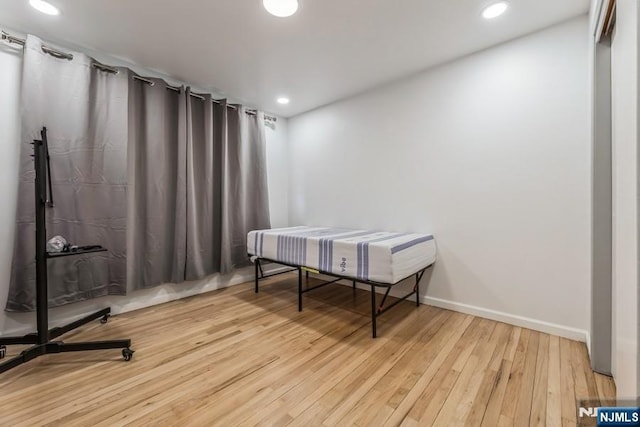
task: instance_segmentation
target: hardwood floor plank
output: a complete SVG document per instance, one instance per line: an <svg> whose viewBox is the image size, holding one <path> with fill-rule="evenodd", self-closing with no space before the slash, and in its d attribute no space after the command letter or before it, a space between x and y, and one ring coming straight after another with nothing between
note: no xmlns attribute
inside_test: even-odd
<svg viewBox="0 0 640 427"><path fill-rule="evenodd" d="M549 341L549 349L548 356L549 358L547 376L546 416L546 427L560 427L562 424L561 365L560 348L560 339L556 336L550 336Z"/></svg>
<svg viewBox="0 0 640 427"><path fill-rule="evenodd" d="M542 427L546 426L547 402L548 375L549 373L549 336L541 333L539 342L538 353L536 361L534 383L529 424L531 426Z"/></svg>
<svg viewBox="0 0 640 427"><path fill-rule="evenodd" d="M488 407L488 401L498 385L500 377L500 370L512 327L503 323L499 323L494 331L492 339L495 343L495 348L488 365L483 374L478 375L476 388L477 392L474 394L469 393L467 404L470 408L468 416L465 419L459 416L457 420L469 426L479 426L481 425Z"/></svg>
<svg viewBox="0 0 640 427"><path fill-rule="evenodd" d="M518 327L512 327L511 335L509 340L509 344L505 352L504 360L508 361L513 362L520 340L520 336L522 332L522 328Z"/></svg>
<svg viewBox="0 0 640 427"><path fill-rule="evenodd" d="M498 376L495 381L495 386L492 391L480 426L487 427L498 426L501 415L501 410L506 392L507 386L509 380L513 362L509 360L503 359L502 363L498 372Z"/></svg>
<svg viewBox="0 0 640 427"><path fill-rule="evenodd" d="M518 401L514 418L515 425L528 425L530 419L531 409L535 379L536 364L540 337L540 333L535 331L531 331L529 340L523 369L518 397Z"/></svg>
<svg viewBox="0 0 640 427"><path fill-rule="evenodd" d="M520 391L528 344L529 344L529 337L532 331L522 328L516 349L513 355L513 361L504 397L499 419L498 420L499 424L503 424L508 420L513 424L517 405L520 397Z"/></svg>
<svg viewBox="0 0 640 427"><path fill-rule="evenodd" d="M596 373L594 375L598 392L598 396L601 402L612 401L610 404L614 406L615 405L616 387L612 377Z"/></svg>
<svg viewBox="0 0 640 427"><path fill-rule="evenodd" d="M585 343L576 342L572 342L574 354L573 360L579 375L583 377L586 384L586 395L585 397L600 404L599 394L595 378L595 374L591 368L587 349Z"/></svg>
<svg viewBox="0 0 640 427"><path fill-rule="evenodd" d="M502 360L496 360L492 367L497 373L497 377L495 380L495 385L491 391L485 412L482 419L481 425L486 427L498 425L504 398L511 375L513 362L520 340L521 328L515 327L510 327L511 331L506 346Z"/></svg>
<svg viewBox="0 0 640 427"><path fill-rule="evenodd" d="M576 416L577 411L576 404L576 394L574 376L572 362L571 341L560 337L561 377L561 407L563 422L564 426L565 421L574 425L577 423Z"/></svg>
<svg viewBox="0 0 640 427"><path fill-rule="evenodd" d="M571 341L569 344L569 350L571 357L571 364L575 385L574 383L575 397L576 401L587 400L594 398L598 401L597 392L593 393L590 393L589 381L587 377L584 373L582 364L578 359L580 352L578 348L579 343Z"/></svg>

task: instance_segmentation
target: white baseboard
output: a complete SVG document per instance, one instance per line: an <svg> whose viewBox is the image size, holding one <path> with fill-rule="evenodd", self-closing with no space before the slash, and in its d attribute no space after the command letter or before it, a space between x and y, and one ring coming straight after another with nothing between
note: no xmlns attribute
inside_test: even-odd
<svg viewBox="0 0 640 427"><path fill-rule="evenodd" d="M422 295L420 299L421 303L455 311L505 323L545 333L587 343L588 337L587 331L534 319L470 305Z"/></svg>
<svg viewBox="0 0 640 427"><path fill-rule="evenodd" d="M521 316L467 304L452 301L423 295L419 298L422 304L433 306L479 317L497 321L569 339L584 342L589 346L589 335L588 331ZM390 295L394 297L399 297L406 293L406 290L392 289ZM369 286L358 284L358 288L369 290ZM339 283L346 286L352 286L345 281ZM380 293L384 290L380 288L376 291ZM329 278L329 276L324 276L323 278ZM415 301L415 297L411 298Z"/></svg>

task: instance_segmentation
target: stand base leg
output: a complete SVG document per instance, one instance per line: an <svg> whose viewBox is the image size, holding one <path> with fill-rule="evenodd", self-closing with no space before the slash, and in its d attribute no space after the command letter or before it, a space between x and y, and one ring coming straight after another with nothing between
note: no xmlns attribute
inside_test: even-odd
<svg viewBox="0 0 640 427"><path fill-rule="evenodd" d="M47 353L70 352L77 352L101 350L114 349L122 349L122 355L125 361L130 361L132 358L135 351L130 349L131 343L131 339L126 339L122 340L116 340L100 341L84 342L70 343L56 342L48 344L52 349L47 349Z"/></svg>
<svg viewBox="0 0 640 427"><path fill-rule="evenodd" d="M126 361L131 360L134 352L131 348L131 339L67 343L60 341L49 341L38 345L38 334L29 334L22 337L12 337L0 338L0 359L2 359L6 353L6 345L29 344L37 344L25 350L19 355L0 364L0 374L45 354L53 354L57 353L115 349L122 349L122 355ZM102 324L107 322L111 312L110 308L105 308L64 326L50 329L49 332L50 340L99 318Z"/></svg>
<svg viewBox="0 0 640 427"><path fill-rule="evenodd" d="M76 329L92 321L100 318L102 323L106 323L109 317L111 312L110 307L106 308L86 316L80 319L63 326L50 329L49 332L50 339L54 339L74 329Z"/></svg>
<svg viewBox="0 0 640 427"><path fill-rule="evenodd" d="M131 345L131 339L126 339L124 340L114 340L104 341L82 342L72 343L56 342L48 343L47 353L74 352L99 350L114 349L120 349L129 348Z"/></svg>
<svg viewBox="0 0 640 427"><path fill-rule="evenodd" d="M1 374L7 371L23 364L25 361L22 356L23 355L19 355L2 363L0 363L0 374Z"/></svg>
<svg viewBox="0 0 640 427"><path fill-rule="evenodd" d="M14 345L18 345L37 344L38 340L37 334L33 333L20 337L6 337L0 338L0 346Z"/></svg>
<svg viewBox="0 0 640 427"><path fill-rule="evenodd" d="M105 308L61 327L56 327L49 330L49 335L50 339L54 339L68 332L84 325L96 319L101 319L101 323L106 323L111 314L110 308ZM0 338L0 346L13 345L38 344L38 333L32 333L21 337L8 337Z"/></svg>
<svg viewBox="0 0 640 427"><path fill-rule="evenodd" d="M24 351L19 355L5 362L0 364L0 374L21 365L42 355L69 352L74 352L116 349L122 349L122 355L127 362L132 358L134 351L130 349L131 343L130 339L122 340L95 341L89 342L67 343L56 341L34 346Z"/></svg>

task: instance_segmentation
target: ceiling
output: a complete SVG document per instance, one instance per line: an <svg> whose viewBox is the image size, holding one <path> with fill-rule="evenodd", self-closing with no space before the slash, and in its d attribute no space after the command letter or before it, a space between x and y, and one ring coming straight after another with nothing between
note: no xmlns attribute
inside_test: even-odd
<svg viewBox="0 0 640 427"><path fill-rule="evenodd" d="M109 53L191 84L282 116L289 117L376 86L537 30L587 12L590 0L510 0L510 7L504 15L491 21L482 19L479 12L492 0L301 0L298 12L290 18L277 18L268 14L258 0L49 0L61 9L61 15L54 17L43 15L30 7L27 0L0 0L0 27L35 34L43 38ZM282 95L290 97L291 103L285 107L276 103L276 98Z"/></svg>

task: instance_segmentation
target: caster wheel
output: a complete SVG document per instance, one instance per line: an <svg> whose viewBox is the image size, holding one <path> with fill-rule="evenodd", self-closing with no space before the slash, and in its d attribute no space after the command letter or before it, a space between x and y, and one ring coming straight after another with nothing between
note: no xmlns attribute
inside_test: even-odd
<svg viewBox="0 0 640 427"><path fill-rule="evenodd" d="M1 359L5 358L6 354L6 350L7 350L6 346L2 345L1 347L0 345L0 359Z"/></svg>
<svg viewBox="0 0 640 427"><path fill-rule="evenodd" d="M132 359L134 352L134 351L128 348L122 350L122 354L125 361L129 361Z"/></svg>
<svg viewBox="0 0 640 427"><path fill-rule="evenodd" d="M111 315L107 314L105 315L100 319L100 323L102 324L106 324L107 323L110 316Z"/></svg>

